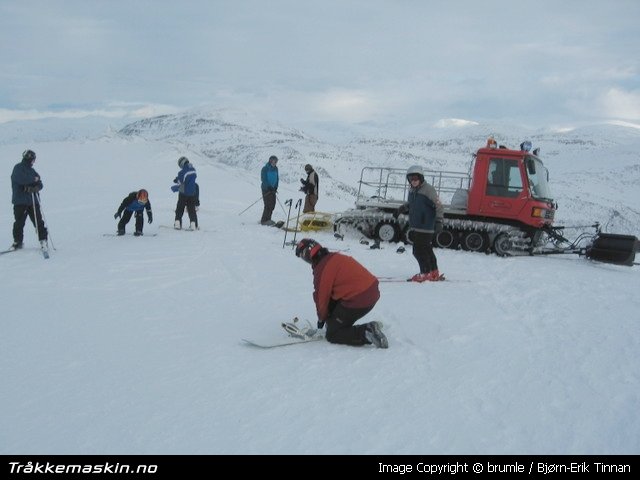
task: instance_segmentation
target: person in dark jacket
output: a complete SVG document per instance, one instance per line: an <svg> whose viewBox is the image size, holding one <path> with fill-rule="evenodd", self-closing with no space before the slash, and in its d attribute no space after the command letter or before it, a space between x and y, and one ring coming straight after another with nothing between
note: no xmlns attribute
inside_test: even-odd
<svg viewBox="0 0 640 480"><path fill-rule="evenodd" d="M273 226L275 223L271 217L276 204L278 184L279 184L279 176L277 164L279 159L273 154L261 170L261 188L264 207L260 223L263 225Z"/></svg>
<svg viewBox="0 0 640 480"><path fill-rule="evenodd" d="M41 214L39 192L43 187L40 175L34 170L33 165L36 159L36 154L31 150L27 150L23 152L22 161L14 166L11 176L12 190L12 200L14 213L13 236L14 241L11 248L16 249L23 248L24 228L27 216L35 226L42 249L47 247L48 232Z"/></svg>
<svg viewBox="0 0 640 480"><path fill-rule="evenodd" d="M182 217L186 208L190 221L189 230L196 230L199 228L196 208L199 204L199 189L196 182L197 174L195 168L185 156L179 158L178 163L180 170L177 176L174 180L174 184L171 188L172 192L179 192L175 213L174 229L182 229Z"/></svg>
<svg viewBox="0 0 640 480"><path fill-rule="evenodd" d="M407 203L400 207L393 215L397 218L399 214L408 212L409 218L409 229L407 237L413 244L413 254L418 262L420 271L409 280L418 282L443 280L445 278L439 273L437 261L432 245L432 241L435 234L442 230L443 208L434 187L425 181L422 167L415 165L408 169L406 177L410 187Z"/></svg>
<svg viewBox="0 0 640 480"><path fill-rule="evenodd" d="M139 236L143 235L143 211L146 210L149 225L153 220L151 206L147 190L141 189L136 192L131 192L128 196L124 198L114 216L114 219L121 217L117 227L117 235L125 235L125 227L130 220L133 214L135 214L135 230L134 235Z"/></svg>
<svg viewBox="0 0 640 480"><path fill-rule="evenodd" d="M319 179L317 174L311 165L307 164L305 167L305 171L307 174L307 179L300 179L302 186L300 190L305 193L305 200L303 209L303 213L315 212L315 206L318 200L319 186Z"/></svg>
<svg viewBox="0 0 640 480"><path fill-rule="evenodd" d="M295 255L312 265L314 284L313 298L316 305L319 330L326 324L326 339L332 343L360 346L370 344L380 348L388 348L388 341L381 329L381 322L374 321L359 325L353 324L372 310L380 297L377 278L353 258L337 252L330 252L313 239L306 238L297 243Z"/></svg>

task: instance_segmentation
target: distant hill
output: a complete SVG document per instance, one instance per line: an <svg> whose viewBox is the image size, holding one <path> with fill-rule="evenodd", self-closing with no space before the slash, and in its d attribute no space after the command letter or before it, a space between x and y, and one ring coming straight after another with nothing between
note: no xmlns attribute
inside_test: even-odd
<svg viewBox="0 0 640 480"><path fill-rule="evenodd" d="M146 118L123 125L95 118L76 120L17 122L0 125L0 144L58 140L80 142L88 138L102 137L106 139L126 138L167 143L181 151L198 157L198 161L228 166L256 174L271 154L278 155L282 182L295 184L303 174L303 166L310 162L321 176L323 195L351 201L357 190L361 169L366 166L389 166L405 168L417 163L431 169L468 171L473 154L491 134L501 144L514 148L526 139L541 149L540 156L549 170L552 189L559 206L557 222L566 225L581 225L600 220L611 232L640 234L640 129L616 125L595 125L568 131L554 131L550 129L532 129L513 125L483 124L458 120L444 120L433 126L415 126L405 133L395 134L378 129L352 127L353 134L335 136L336 126L328 127L326 135L315 135L238 110L199 108L176 114Z"/></svg>

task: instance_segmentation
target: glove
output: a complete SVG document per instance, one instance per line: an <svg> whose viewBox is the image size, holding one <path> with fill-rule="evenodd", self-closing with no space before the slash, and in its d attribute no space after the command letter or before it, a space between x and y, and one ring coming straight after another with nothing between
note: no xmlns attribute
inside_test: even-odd
<svg viewBox="0 0 640 480"><path fill-rule="evenodd" d="M300 182L304 185L306 186L308 183L307 181L302 178L300 178Z"/></svg>
<svg viewBox="0 0 640 480"><path fill-rule="evenodd" d="M114 219L116 219L120 217L121 217L121 212L119 211L114 214Z"/></svg>
<svg viewBox="0 0 640 480"><path fill-rule="evenodd" d="M35 193L39 192L41 188L37 185L33 186L28 186L24 187L25 192L30 193Z"/></svg>
<svg viewBox="0 0 640 480"><path fill-rule="evenodd" d="M179 190L179 185L174 185L172 186L171 187L171 191L174 192L178 192Z"/></svg>
<svg viewBox="0 0 640 480"><path fill-rule="evenodd" d="M319 330L324 328L325 322L322 320L318 320L317 323L317 327Z"/></svg>
<svg viewBox="0 0 640 480"><path fill-rule="evenodd" d="M401 213L402 214L409 212L408 205L404 204L405 205L401 205L396 211L394 211L392 215L394 219L397 219Z"/></svg>
<svg viewBox="0 0 640 480"><path fill-rule="evenodd" d="M435 222L435 226L434 231L435 235L439 234L443 229L443 223L440 219Z"/></svg>
<svg viewBox="0 0 640 480"><path fill-rule="evenodd" d="M151 224L152 224L153 218L152 213L150 212L148 212L148 223Z"/></svg>
<svg viewBox="0 0 640 480"><path fill-rule="evenodd" d="M173 181L173 183L179 183L179 178L177 177L175 177Z"/></svg>

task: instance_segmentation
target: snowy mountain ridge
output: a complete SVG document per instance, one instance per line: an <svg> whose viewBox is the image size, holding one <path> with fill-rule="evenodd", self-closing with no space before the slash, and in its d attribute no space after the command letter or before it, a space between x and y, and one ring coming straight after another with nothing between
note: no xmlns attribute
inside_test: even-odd
<svg viewBox="0 0 640 480"><path fill-rule="evenodd" d="M429 126L414 126L403 136L364 125L353 129L353 134L335 135L335 126L313 135L241 110L200 107L176 114L151 117L131 122L119 127L101 125L96 119L80 120L17 122L0 125L0 144L40 141L86 141L99 136L105 142L137 139L169 145L176 155L187 155L197 164L223 165L238 170L238 174L256 177L269 156L274 154L279 157L281 182L296 190L306 162L312 164L321 177L322 197L334 199L348 208L352 206L362 168L366 166L390 166L404 168L418 163L429 169L468 172L473 153L486 142L487 136L494 136L499 144L515 149L525 138L541 149L540 156L549 170L552 191L560 207L556 219L558 224L581 225L598 221L617 233L637 234L640 230L640 197L636 186L640 184L640 128L610 124L587 126L571 130L539 129L496 123L490 125L452 119Z"/></svg>
<svg viewBox="0 0 640 480"><path fill-rule="evenodd" d="M351 202L356 192L361 169L366 166L389 166L405 168L417 163L434 170L468 171L473 153L486 143L487 136L494 136L501 145L515 149L525 138L541 149L541 157L550 171L551 183L556 199L561 206L557 219L569 225L588 224L598 221L619 233L640 233L640 197L635 186L640 184L640 129L611 125L585 127L570 131L543 131L514 126L468 123L441 128L433 127L420 138L412 137L402 138L362 135L345 142L322 140L298 130L262 120L241 112L201 109L184 113L151 118L131 123L120 130L119 135L157 141L170 141L199 156L201 162L220 163L256 174L271 154L280 157L280 174L283 182L293 184L303 175L303 166L310 162L321 176L324 195Z"/></svg>

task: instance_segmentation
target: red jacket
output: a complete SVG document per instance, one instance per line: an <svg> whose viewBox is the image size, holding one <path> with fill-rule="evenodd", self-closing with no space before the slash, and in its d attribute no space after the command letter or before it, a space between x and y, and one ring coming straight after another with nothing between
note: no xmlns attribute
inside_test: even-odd
<svg viewBox="0 0 640 480"><path fill-rule="evenodd" d="M313 267L314 289L313 297L316 304L318 319L325 321L329 314L329 306L331 301L341 301L342 305L348 308L364 308L375 305L380 297L378 286L378 279L359 263L349 256L334 252L326 255Z"/></svg>

